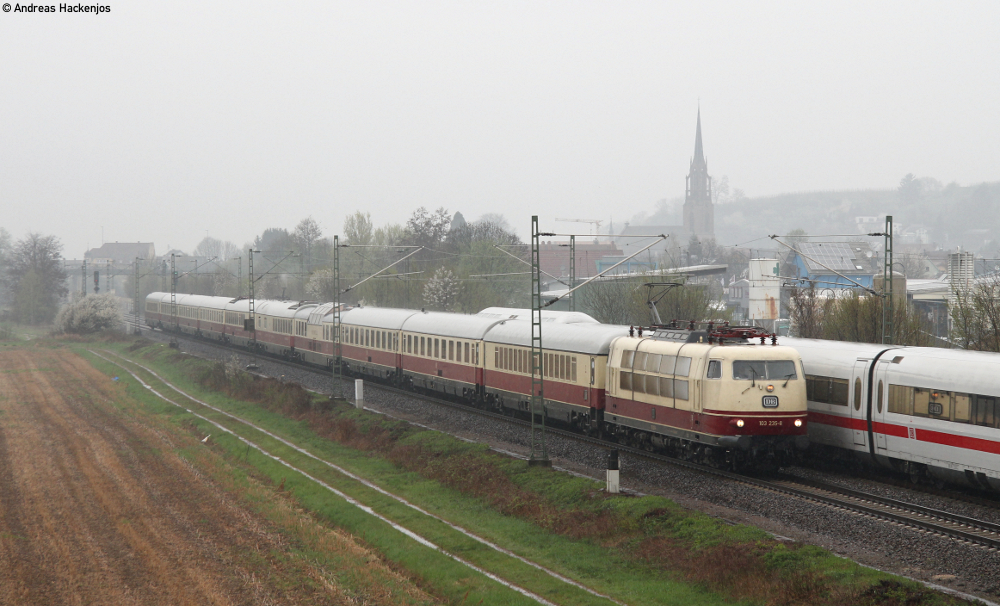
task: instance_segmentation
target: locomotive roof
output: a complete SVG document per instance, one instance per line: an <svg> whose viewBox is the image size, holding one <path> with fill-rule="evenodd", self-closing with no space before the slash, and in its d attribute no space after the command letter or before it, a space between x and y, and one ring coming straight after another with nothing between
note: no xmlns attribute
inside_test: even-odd
<svg viewBox="0 0 1000 606"><path fill-rule="evenodd" d="M309 316L316 307L316 303L302 303L298 302L274 300L261 300L255 302L255 313L282 318L297 318L301 319Z"/></svg>
<svg viewBox="0 0 1000 606"><path fill-rule="evenodd" d="M313 325L320 325L325 317L331 313L334 307L334 303L324 303L311 308L308 319L308 324ZM330 322L333 322L332 316Z"/></svg>
<svg viewBox="0 0 1000 606"><path fill-rule="evenodd" d="M419 312L406 319L402 327L404 331L470 339L482 339L487 332L501 320L477 315L436 312Z"/></svg>
<svg viewBox="0 0 1000 606"><path fill-rule="evenodd" d="M547 349L576 352L597 355L604 355L608 353L612 340L628 333L628 326L601 324L568 324L550 323L542 327L542 347ZM507 320L496 325L488 331L483 340L489 342L527 347L531 347L532 323L522 320Z"/></svg>
<svg viewBox="0 0 1000 606"><path fill-rule="evenodd" d="M370 307L355 307L341 314L341 323L346 324L394 330L399 330L406 319L415 314L421 313L417 310Z"/></svg>
<svg viewBox="0 0 1000 606"><path fill-rule="evenodd" d="M671 355L686 352L702 352L688 355L700 355L711 349L710 357L725 359L785 359L795 353L795 349L784 344L774 345L769 344L759 345L750 343L730 342L722 345L696 341L691 342L677 341L645 337L628 337L627 335L615 340L612 346L617 349L621 349L652 353L670 354Z"/></svg>
<svg viewBox="0 0 1000 606"><path fill-rule="evenodd" d="M541 310L541 316L542 322L563 323L569 324L578 323L599 324L599 322L591 316L582 312L547 310ZM524 308L489 307L479 312L475 315L506 320L513 320L518 319L532 321L532 310Z"/></svg>

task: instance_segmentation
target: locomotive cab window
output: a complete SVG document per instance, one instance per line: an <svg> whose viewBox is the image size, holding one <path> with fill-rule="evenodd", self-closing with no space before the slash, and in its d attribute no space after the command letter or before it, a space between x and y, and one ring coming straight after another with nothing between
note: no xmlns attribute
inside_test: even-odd
<svg viewBox="0 0 1000 606"><path fill-rule="evenodd" d="M773 360L763 361L759 360L747 361L738 360L733 362L733 379L738 380L792 380L797 379L797 373L794 362L790 360Z"/></svg>
<svg viewBox="0 0 1000 606"><path fill-rule="evenodd" d="M720 379L722 375L722 362L719 360L710 360L707 369L706 378L711 379Z"/></svg>

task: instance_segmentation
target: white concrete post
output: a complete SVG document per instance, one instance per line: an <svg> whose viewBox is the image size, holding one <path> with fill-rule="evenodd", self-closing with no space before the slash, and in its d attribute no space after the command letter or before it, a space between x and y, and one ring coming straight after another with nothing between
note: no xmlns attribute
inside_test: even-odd
<svg viewBox="0 0 1000 606"><path fill-rule="evenodd" d="M606 492L609 494L617 494L620 492L619 473L619 459L617 450L612 450L609 454L607 468L607 477Z"/></svg>
<svg viewBox="0 0 1000 606"><path fill-rule="evenodd" d="M355 404L356 408L360 409L364 409L364 398L363 379L355 379Z"/></svg>

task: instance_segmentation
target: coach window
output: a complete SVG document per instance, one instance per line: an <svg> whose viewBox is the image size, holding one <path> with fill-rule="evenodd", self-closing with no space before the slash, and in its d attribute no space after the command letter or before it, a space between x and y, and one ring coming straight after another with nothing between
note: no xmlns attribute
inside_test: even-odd
<svg viewBox="0 0 1000 606"><path fill-rule="evenodd" d="M573 356L571 360L571 381L576 382L577 380L577 357Z"/></svg>
<svg viewBox="0 0 1000 606"><path fill-rule="evenodd" d="M720 379L722 374L722 364L720 360L710 360L707 369L706 378L711 379Z"/></svg>
<svg viewBox="0 0 1000 606"><path fill-rule="evenodd" d="M658 379L659 387L659 395L662 397L673 398L673 379L665 377L659 377Z"/></svg>
<svg viewBox="0 0 1000 606"><path fill-rule="evenodd" d="M656 376L650 375L646 375L645 380L645 392L648 394L657 396L661 395L659 390L660 378ZM655 413L654 416L655 419Z"/></svg>
<svg viewBox="0 0 1000 606"><path fill-rule="evenodd" d="M593 385L595 384L596 366L596 362L594 358L590 358L590 384Z"/></svg>
<svg viewBox="0 0 1000 606"><path fill-rule="evenodd" d="M479 365L479 345L477 342L474 346L473 353L473 362L471 362L475 365Z"/></svg>
<svg viewBox="0 0 1000 606"><path fill-rule="evenodd" d="M620 374L620 388L623 390L632 390L632 372L622 371Z"/></svg>
<svg viewBox="0 0 1000 606"><path fill-rule="evenodd" d="M440 358L440 341L437 337L434 340L434 350L433 357L436 358Z"/></svg>
<svg viewBox="0 0 1000 606"><path fill-rule="evenodd" d="M687 377L689 374L691 363L691 358L678 356L674 373L677 376ZM681 399L687 399L686 395ZM686 392L686 386L685 388L685 394Z"/></svg>
<svg viewBox="0 0 1000 606"><path fill-rule="evenodd" d="M880 380L878 385L877 402L877 411L880 415L883 409L883 402L884 398L883 389L883 382L884 381Z"/></svg>
<svg viewBox="0 0 1000 606"><path fill-rule="evenodd" d="M448 341L449 349L449 354L448 358L450 361L454 361L454 355L455 343L452 339Z"/></svg>
<svg viewBox="0 0 1000 606"><path fill-rule="evenodd" d="M688 400L688 381L675 379L673 383L673 397L679 400Z"/></svg>
<svg viewBox="0 0 1000 606"><path fill-rule="evenodd" d="M464 362L469 364L470 360L470 346L469 342L465 342L464 345Z"/></svg>

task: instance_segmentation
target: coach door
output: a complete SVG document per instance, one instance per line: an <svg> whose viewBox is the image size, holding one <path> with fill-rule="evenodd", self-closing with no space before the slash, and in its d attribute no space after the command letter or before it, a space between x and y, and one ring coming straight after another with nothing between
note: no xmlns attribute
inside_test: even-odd
<svg viewBox="0 0 1000 606"><path fill-rule="evenodd" d="M873 397L871 418L874 437L877 448L883 450L887 448L886 435L885 415L888 399L888 388L887 373L889 366L889 360L880 360L877 364L873 379Z"/></svg>
<svg viewBox="0 0 1000 606"><path fill-rule="evenodd" d="M868 399L868 392L867 370L871 361L866 359L858 359L855 364L851 380L850 417L850 425L854 444L860 446L867 446L867 424L866 415Z"/></svg>

